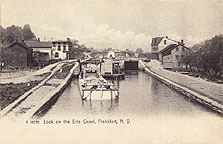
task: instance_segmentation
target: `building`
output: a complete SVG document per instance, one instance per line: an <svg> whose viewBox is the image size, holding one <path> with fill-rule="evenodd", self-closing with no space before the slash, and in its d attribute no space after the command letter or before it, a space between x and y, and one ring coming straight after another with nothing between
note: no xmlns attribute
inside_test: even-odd
<svg viewBox="0 0 223 144"><path fill-rule="evenodd" d="M181 60L184 56L186 51L190 50L188 49L190 48L185 47L183 43L179 43L181 44L171 44L166 47L159 52L159 59L162 64L163 64L163 68L168 69L173 69L182 68L183 66L182 62L181 61Z"/></svg>
<svg viewBox="0 0 223 144"><path fill-rule="evenodd" d="M171 44L176 44L181 43L177 41L172 39L168 38L168 36L164 37L158 37L152 38L151 49L151 58L154 59L159 60L159 51L160 51L166 47ZM182 40L181 42L183 42Z"/></svg>
<svg viewBox="0 0 223 144"><path fill-rule="evenodd" d="M36 62L40 65L48 63L50 59L51 61L52 57L52 42L48 41L49 42L42 42L38 39L39 40L31 41L27 41L25 42L27 46L31 48L33 51L33 57Z"/></svg>
<svg viewBox="0 0 223 144"><path fill-rule="evenodd" d="M124 59L126 56L126 52L121 51L116 49L110 49L112 50L108 51L107 56L107 58L111 58L116 59L114 58L119 59Z"/></svg>
<svg viewBox="0 0 223 144"><path fill-rule="evenodd" d="M107 58L107 56L108 52L104 51L100 51L99 53L98 51L98 58L102 59Z"/></svg>
<svg viewBox="0 0 223 144"><path fill-rule="evenodd" d="M71 45L71 41L68 39L65 41L61 40L57 41L53 41L52 44L53 44L52 49L52 59L59 59L63 60L70 59L69 54L70 49Z"/></svg>
<svg viewBox="0 0 223 144"><path fill-rule="evenodd" d="M6 68L22 68L32 67L34 63L32 55L33 53L32 49L27 46L24 42L19 42L17 41L6 47L2 53L2 57L5 69Z"/></svg>

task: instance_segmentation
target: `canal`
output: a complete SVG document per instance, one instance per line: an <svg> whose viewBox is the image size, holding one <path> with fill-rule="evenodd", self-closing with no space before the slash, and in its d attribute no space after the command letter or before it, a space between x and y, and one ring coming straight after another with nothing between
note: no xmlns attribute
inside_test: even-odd
<svg viewBox="0 0 223 144"><path fill-rule="evenodd" d="M188 116L192 117L201 116L210 116L216 117L217 115L208 109L193 101L189 99L181 94L176 92L147 74L141 71L125 75L125 80L113 81L114 85L119 88L120 96L118 100L92 101L81 101L79 90L78 81L77 79L72 80L71 83L57 100L55 103L41 118L72 118L93 117L91 116L100 117L135 117L168 116Z"/></svg>

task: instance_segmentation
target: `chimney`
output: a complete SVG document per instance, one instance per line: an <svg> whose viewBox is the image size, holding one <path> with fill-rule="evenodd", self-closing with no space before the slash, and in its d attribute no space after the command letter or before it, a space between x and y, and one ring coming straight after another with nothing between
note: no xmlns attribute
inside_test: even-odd
<svg viewBox="0 0 223 144"><path fill-rule="evenodd" d="M38 38L39 43L40 42L40 38Z"/></svg>
<svg viewBox="0 0 223 144"><path fill-rule="evenodd" d="M184 44L184 40L181 40L181 43Z"/></svg>
<svg viewBox="0 0 223 144"><path fill-rule="evenodd" d="M165 37L168 39L168 36Z"/></svg>

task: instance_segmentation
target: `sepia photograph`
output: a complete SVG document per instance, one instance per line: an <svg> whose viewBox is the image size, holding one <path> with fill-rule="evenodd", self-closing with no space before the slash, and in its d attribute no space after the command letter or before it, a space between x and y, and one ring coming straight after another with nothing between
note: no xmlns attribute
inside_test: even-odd
<svg viewBox="0 0 223 144"><path fill-rule="evenodd" d="M218 0L0 0L0 144L73 144L77 143L84 144L201 144L223 144L223 0Z"/></svg>

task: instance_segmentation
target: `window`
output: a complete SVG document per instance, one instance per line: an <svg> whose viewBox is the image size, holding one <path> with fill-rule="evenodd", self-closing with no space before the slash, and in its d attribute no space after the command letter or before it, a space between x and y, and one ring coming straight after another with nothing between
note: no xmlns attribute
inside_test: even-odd
<svg viewBox="0 0 223 144"><path fill-rule="evenodd" d="M182 47L182 51L185 51L185 49L186 48Z"/></svg>
<svg viewBox="0 0 223 144"><path fill-rule="evenodd" d="M63 46L63 51L66 51L66 45Z"/></svg>
<svg viewBox="0 0 223 144"><path fill-rule="evenodd" d="M55 43L54 45L53 43L53 47L56 47Z"/></svg>
<svg viewBox="0 0 223 144"><path fill-rule="evenodd" d="M179 51L179 48L177 46L176 51Z"/></svg>
<svg viewBox="0 0 223 144"><path fill-rule="evenodd" d="M154 51L158 51L158 47L153 47L152 50Z"/></svg>
<svg viewBox="0 0 223 144"><path fill-rule="evenodd" d="M179 58L179 55L176 55L176 60L180 59Z"/></svg>
<svg viewBox="0 0 223 144"><path fill-rule="evenodd" d="M57 51L55 54L56 59L58 56L59 58L59 53Z"/></svg>
<svg viewBox="0 0 223 144"><path fill-rule="evenodd" d="M166 45L166 40L164 40L164 45Z"/></svg>
<svg viewBox="0 0 223 144"><path fill-rule="evenodd" d="M58 51L61 51L61 48L59 44L58 47Z"/></svg>
<svg viewBox="0 0 223 144"><path fill-rule="evenodd" d="M182 65L180 64L182 63L178 62L178 66Z"/></svg>

